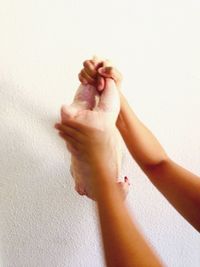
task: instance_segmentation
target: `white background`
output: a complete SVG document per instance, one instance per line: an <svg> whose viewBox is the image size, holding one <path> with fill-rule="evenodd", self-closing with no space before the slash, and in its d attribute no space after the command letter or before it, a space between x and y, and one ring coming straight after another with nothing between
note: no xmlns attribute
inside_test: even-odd
<svg viewBox="0 0 200 267"><path fill-rule="evenodd" d="M132 1L56 0L0 0L0 174L0 267L104 267L95 208L91 201L74 193L72 180L69 174L69 156L62 141L52 127L59 118L59 109L61 104L71 102L74 93L79 84L77 77L82 61L95 54L110 59L124 75L123 90L134 110L145 124L153 131L168 153L175 161L195 173L200 175L200 126L199 122L200 112L200 39L199 35L200 21L200 2L196 0L138 0ZM132 213L143 231L168 267L200 267L200 236L167 202L163 197L151 184L125 150L123 161L123 173L130 177L132 184L128 198L128 204Z"/></svg>

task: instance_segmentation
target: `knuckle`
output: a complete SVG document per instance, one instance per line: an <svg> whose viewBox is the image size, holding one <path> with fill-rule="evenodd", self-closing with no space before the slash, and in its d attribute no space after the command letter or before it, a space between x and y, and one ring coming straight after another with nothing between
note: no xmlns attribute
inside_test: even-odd
<svg viewBox="0 0 200 267"><path fill-rule="evenodd" d="M98 61L90 60L89 63L93 66L94 66L99 63Z"/></svg>
<svg viewBox="0 0 200 267"><path fill-rule="evenodd" d="M80 72L78 75L79 80L82 80L82 76Z"/></svg>
<svg viewBox="0 0 200 267"><path fill-rule="evenodd" d="M84 76L85 74L85 72L83 68L80 73L81 76Z"/></svg>
<svg viewBox="0 0 200 267"><path fill-rule="evenodd" d="M89 62L89 60L85 60L83 63L83 66L86 67L88 66Z"/></svg>
<svg viewBox="0 0 200 267"><path fill-rule="evenodd" d="M94 65L96 62L95 60L88 60L88 64L89 63Z"/></svg>

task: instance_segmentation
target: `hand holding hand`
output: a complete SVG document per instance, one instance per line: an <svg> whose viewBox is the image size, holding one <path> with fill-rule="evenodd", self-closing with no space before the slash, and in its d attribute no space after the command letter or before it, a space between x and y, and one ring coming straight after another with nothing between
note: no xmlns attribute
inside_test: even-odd
<svg viewBox="0 0 200 267"><path fill-rule="evenodd" d="M114 67L113 67L111 62L107 60L103 60L96 58L98 57L93 57L93 59L84 61L83 64L84 67L81 71L78 76L80 81L84 84L90 84L96 86L99 91L102 91L105 87L105 78L110 78L114 80L116 85L118 89L120 89L122 80L122 74Z"/></svg>
<svg viewBox="0 0 200 267"><path fill-rule="evenodd" d="M114 81L111 79L105 79L105 90L101 93L99 102L97 107L92 110L82 110L77 113L76 116L68 116L69 108L64 106L62 110L63 115L67 115L65 123L59 124L55 126L60 132L60 136L66 141L68 149L77 160L84 163L82 166L84 175L85 184L91 188L86 192L93 192L94 184L92 183L99 182L98 178L105 177L102 173L106 171L106 176L110 178L110 182L112 181L117 182L119 173L119 148L120 146L118 136L119 134L115 124L119 111L119 96ZM122 193L124 199L128 191L129 183L128 179L126 177L123 182L118 182L118 186ZM93 195L89 195L90 198L94 199Z"/></svg>

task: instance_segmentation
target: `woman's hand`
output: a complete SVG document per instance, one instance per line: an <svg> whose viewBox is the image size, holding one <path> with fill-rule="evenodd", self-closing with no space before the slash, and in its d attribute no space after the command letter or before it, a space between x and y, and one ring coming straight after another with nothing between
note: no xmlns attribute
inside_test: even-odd
<svg viewBox="0 0 200 267"><path fill-rule="evenodd" d="M105 86L105 82L104 78L112 78L115 82L118 89L120 89L122 80L122 74L114 67L113 67L111 62L107 60L103 60L96 58L98 57L93 57L93 59L84 61L83 64L84 68L81 71L78 76L80 81L84 84L90 84L96 86L99 91L103 90Z"/></svg>
<svg viewBox="0 0 200 267"><path fill-rule="evenodd" d="M100 129L90 127L82 124L75 119L70 119L65 124L56 123L55 128L59 130L59 135L68 143L68 148L73 155L90 166L91 173L91 177L87 177L87 181L89 179L89 183L98 182L103 176L101 174L106 172L106 177L110 177L113 182L116 182L117 174L117 168L111 164L109 164L111 157L113 161L116 156L113 150L113 129L108 128ZM93 113L95 111L85 111ZM93 183L91 187L94 187Z"/></svg>
<svg viewBox="0 0 200 267"><path fill-rule="evenodd" d="M115 125L120 108L119 101L119 95L114 80L106 78L105 81L105 88L100 95L100 98L97 106L92 110L81 110L74 116L69 116L69 111L67 106L63 106L60 114L67 115L65 121L62 121L62 124L57 124L56 127L60 132L60 136L66 141L67 148L72 154L74 159L85 169L84 176L85 184L89 185L90 188L94 187L91 183L91 181L97 182L99 186L99 176L103 181L105 177L112 177L109 182L112 180L116 182L119 176L120 156L119 151L119 134ZM124 186L128 187L128 179L124 179L126 180L118 185L126 195L128 190L124 190Z"/></svg>

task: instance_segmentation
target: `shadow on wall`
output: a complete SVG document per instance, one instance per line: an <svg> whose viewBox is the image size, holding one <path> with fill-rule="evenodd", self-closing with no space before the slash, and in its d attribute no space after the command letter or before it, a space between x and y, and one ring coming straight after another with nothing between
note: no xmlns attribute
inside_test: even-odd
<svg viewBox="0 0 200 267"><path fill-rule="evenodd" d="M64 266L64 263L74 261L76 250L81 249L82 235L82 230L89 225L94 225L94 213L91 209L85 210L83 207L91 202L80 196L74 191L74 183L69 172L69 167L70 157L66 150L64 143L57 135L56 131L54 131L53 126L58 119L54 109L45 110L42 106L41 102L32 101L31 96L26 96L22 89L16 86L11 83L1 82L0 86L1 116L1 148L0 155L1 159L0 182L0 207L2 215L0 226L2 232L1 235L2 258L5 265L12 254L18 264L26 259L29 265L34 256L34 261L38 258L40 261L37 266ZM95 227L91 227L91 240L95 238ZM74 222L79 222L75 228ZM86 208L92 208L92 206Z"/></svg>

